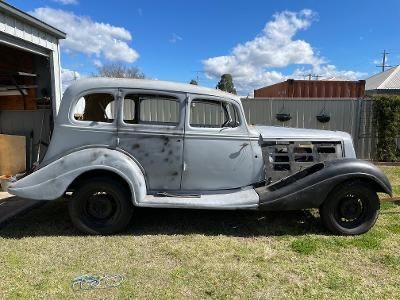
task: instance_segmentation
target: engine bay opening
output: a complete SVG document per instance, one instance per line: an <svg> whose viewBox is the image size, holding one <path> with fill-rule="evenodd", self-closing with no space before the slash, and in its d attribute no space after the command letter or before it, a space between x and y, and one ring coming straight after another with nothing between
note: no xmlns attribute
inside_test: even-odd
<svg viewBox="0 0 400 300"><path fill-rule="evenodd" d="M267 182L273 183L320 162L341 158L343 157L342 143L339 141L319 141L295 141L281 140L277 141L265 140L261 144L264 162L265 176Z"/></svg>

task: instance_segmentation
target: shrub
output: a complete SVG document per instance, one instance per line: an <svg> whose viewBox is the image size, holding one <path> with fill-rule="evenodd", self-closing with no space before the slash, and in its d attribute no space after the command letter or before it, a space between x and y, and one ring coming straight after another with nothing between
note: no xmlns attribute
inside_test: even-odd
<svg viewBox="0 0 400 300"><path fill-rule="evenodd" d="M377 150L377 159L381 161L388 161L393 162L400 161L400 152L396 143L396 139L400 132L400 96L394 95L377 95L373 97L374 101L374 125L377 130L378 135Z"/></svg>

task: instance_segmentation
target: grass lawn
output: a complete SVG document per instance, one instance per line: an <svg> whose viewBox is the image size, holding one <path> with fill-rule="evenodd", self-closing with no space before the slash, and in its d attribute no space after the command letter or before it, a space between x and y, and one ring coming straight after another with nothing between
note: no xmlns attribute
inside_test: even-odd
<svg viewBox="0 0 400 300"><path fill-rule="evenodd" d="M313 211L274 213L172 210L166 209L138 209L130 230L123 235L107 237L82 236L72 227L68 215L66 201L48 203L22 216L0 229L0 299L33 298L57 299L62 298L121 299L130 298L240 298L273 299L291 298L344 299L365 299L369 298L394 299L400 298L400 203L383 203L377 225L367 234L356 237L340 237L327 234L321 226L317 213ZM120 273L126 280L117 288L72 292L71 282L76 276L89 273ZM400 167L382 167L391 179L396 194L400 197Z"/></svg>

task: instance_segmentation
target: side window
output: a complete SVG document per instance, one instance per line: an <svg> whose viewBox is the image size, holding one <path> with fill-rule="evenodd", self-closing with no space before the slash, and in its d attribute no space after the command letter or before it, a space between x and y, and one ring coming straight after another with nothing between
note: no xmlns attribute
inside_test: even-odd
<svg viewBox="0 0 400 300"><path fill-rule="evenodd" d="M235 105L231 103L227 103L226 105L229 115L230 119L230 123L228 125L231 127L236 127L240 126L241 123L240 120L238 109Z"/></svg>
<svg viewBox="0 0 400 300"><path fill-rule="evenodd" d="M78 100L73 109L73 115L75 120L83 121L98 122L111 123L114 121L116 112L115 111L115 102L113 94L99 93L93 93L84 96Z"/></svg>
<svg viewBox="0 0 400 300"><path fill-rule="evenodd" d="M190 126L195 127L213 128L232 127L236 127L240 125L240 120L236 106L228 102L210 100L196 99L191 102L190 113Z"/></svg>
<svg viewBox="0 0 400 300"><path fill-rule="evenodd" d="M136 103L138 99L136 99L135 95L127 95L124 100L123 107L123 121L128 124L135 124L137 123L136 110Z"/></svg>
<svg viewBox="0 0 400 300"><path fill-rule="evenodd" d="M124 103L124 111L123 115L125 124L143 124L166 125L175 125L179 123L179 118L180 106L177 98L168 96L147 94L129 94L125 96Z"/></svg>

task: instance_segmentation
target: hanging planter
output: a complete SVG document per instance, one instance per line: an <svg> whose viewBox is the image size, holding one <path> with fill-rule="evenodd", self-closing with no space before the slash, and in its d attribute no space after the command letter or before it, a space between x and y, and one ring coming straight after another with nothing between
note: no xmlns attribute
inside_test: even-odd
<svg viewBox="0 0 400 300"><path fill-rule="evenodd" d="M276 119L283 122L288 121L292 119L292 115L291 117L290 113L277 113L276 115Z"/></svg>
<svg viewBox="0 0 400 300"><path fill-rule="evenodd" d="M285 108L283 103L281 110L276 114L276 119L282 122L288 121L292 119L292 115L291 117L290 113L285 112Z"/></svg>
<svg viewBox="0 0 400 300"><path fill-rule="evenodd" d="M326 114L319 114L321 115L317 115L316 117L318 121L322 123L326 123L330 121L330 116Z"/></svg>
<svg viewBox="0 0 400 300"><path fill-rule="evenodd" d="M325 105L324 107L320 113L316 117L318 121L322 123L326 123L330 121L331 117L330 116L326 111Z"/></svg>

